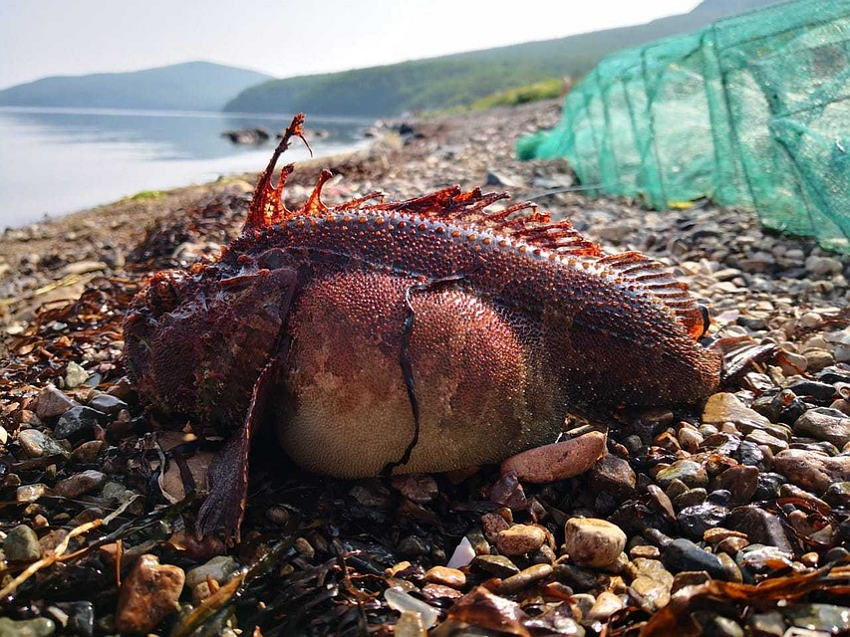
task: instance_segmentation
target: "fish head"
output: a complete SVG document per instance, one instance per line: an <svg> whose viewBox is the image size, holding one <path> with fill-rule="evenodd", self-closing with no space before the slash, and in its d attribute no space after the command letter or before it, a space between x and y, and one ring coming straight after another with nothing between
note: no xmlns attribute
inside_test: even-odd
<svg viewBox="0 0 850 637"><path fill-rule="evenodd" d="M275 352L291 295L286 272L247 267L234 274L220 264L211 264L189 271L167 271L156 273L135 297L124 321L124 361L128 373L142 397L165 413L197 414L216 424L224 421L229 427L242 419L253 386L266 362Z"/></svg>

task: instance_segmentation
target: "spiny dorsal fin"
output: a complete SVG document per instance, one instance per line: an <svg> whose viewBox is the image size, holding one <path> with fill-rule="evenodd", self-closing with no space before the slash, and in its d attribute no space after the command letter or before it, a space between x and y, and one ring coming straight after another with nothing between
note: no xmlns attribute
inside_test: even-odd
<svg viewBox="0 0 850 637"><path fill-rule="evenodd" d="M531 247L550 250L562 255L582 258L613 270L624 279L653 295L676 315L694 339L701 337L706 329L705 313L688 292L687 285L678 281L662 264L639 253L633 252L604 256L598 245L588 240L566 220L552 222L549 213L538 211L535 204L528 202L519 203L497 211L487 211L486 208L497 201L508 198L507 193L483 193L479 187L465 193L457 184L423 196L397 202L384 202L382 193L376 192L329 209L321 200L321 188L333 176L329 170L323 170L311 195L300 209L290 211L282 204L282 194L286 179L293 169L291 164L283 167L278 185L272 186L272 175L279 157L290 145L292 138L299 137L306 143L303 136L304 114L295 115L257 185L244 230L260 230L294 217L313 216L350 210L397 212L491 231L495 234L521 241Z"/></svg>
<svg viewBox="0 0 850 637"><path fill-rule="evenodd" d="M281 170L279 181L276 186L272 184L272 178L278 159L289 148L293 137L299 137L306 144L312 156L312 151L303 134L303 125L305 118L304 113L298 113L285 131L280 142L274 152L265 171L260 175L249 209L243 233L250 229L258 230L272 225L293 214L283 205L282 194L286 179L294 169L294 164L285 165Z"/></svg>
<svg viewBox="0 0 850 637"><path fill-rule="evenodd" d="M669 307L686 328L690 336L696 340L702 336L706 329L705 314L693 297L689 294L687 285L677 280L664 265L637 252L627 252L601 257L597 263L611 268L624 278L640 286Z"/></svg>

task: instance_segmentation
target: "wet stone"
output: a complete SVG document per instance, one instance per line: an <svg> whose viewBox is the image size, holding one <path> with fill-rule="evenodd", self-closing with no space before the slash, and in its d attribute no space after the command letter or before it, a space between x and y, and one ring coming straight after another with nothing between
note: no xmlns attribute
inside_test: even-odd
<svg viewBox="0 0 850 637"><path fill-rule="evenodd" d="M99 488L103 485L106 479L106 475L101 472L93 470L88 470L76 474L56 484L54 490L59 496L72 499Z"/></svg>
<svg viewBox="0 0 850 637"><path fill-rule="evenodd" d="M80 464L90 464L95 462L100 451L103 447L105 443L101 440L93 440L82 443L72 451L70 458L73 463Z"/></svg>
<svg viewBox="0 0 850 637"><path fill-rule="evenodd" d="M675 508L681 510L699 505L705 502L706 497L708 496L706 489L702 488L696 488L694 489L689 489L683 493L675 497L674 502Z"/></svg>
<svg viewBox="0 0 850 637"><path fill-rule="evenodd" d="M574 617L586 617L595 602L596 599L594 595L587 593L573 593L570 605L573 610Z"/></svg>
<svg viewBox="0 0 850 637"><path fill-rule="evenodd" d="M742 440L737 453L736 456L738 460L742 465L749 466L760 467L764 461L764 454L757 443L750 440Z"/></svg>
<svg viewBox="0 0 850 637"><path fill-rule="evenodd" d="M745 433L754 428L763 428L772 426L770 421L759 413L745 405L734 394L723 392L713 395L709 398L703 410L702 423L721 425L725 422L731 422L737 426L742 425L746 431L739 429Z"/></svg>
<svg viewBox="0 0 850 637"><path fill-rule="evenodd" d="M118 631L132 633L149 633L166 617L176 612L179 606L178 601L184 585L185 577L183 570L176 566L160 564L156 556L147 554L141 556L121 585L116 614L115 626Z"/></svg>
<svg viewBox="0 0 850 637"><path fill-rule="evenodd" d="M730 467L718 477L718 486L731 492L732 503L743 504L751 500L758 486L759 471L755 467L749 466Z"/></svg>
<svg viewBox="0 0 850 637"><path fill-rule="evenodd" d="M496 539L496 545L502 554L510 556L515 556L522 555L536 551L542 546L546 539L545 531L541 527L528 525L517 524L499 533Z"/></svg>
<svg viewBox="0 0 850 637"><path fill-rule="evenodd" d="M597 586L598 580L598 576L592 572L570 564L558 563L553 568L553 574L559 581L571 587L577 591L585 591L590 590Z"/></svg>
<svg viewBox="0 0 850 637"><path fill-rule="evenodd" d="M664 551L663 562L672 572L689 571L706 571L712 578L724 578L725 571L721 562L717 556L702 549L693 542L683 538L677 538Z"/></svg>
<svg viewBox="0 0 850 637"><path fill-rule="evenodd" d="M787 479L783 476L777 473L769 472L760 472L758 480L758 485L753 499L760 500L769 500L778 497L780 487L787 483Z"/></svg>
<svg viewBox="0 0 850 637"><path fill-rule="evenodd" d="M59 454L67 457L68 452L63 446L46 434L36 429L26 429L18 433L18 441L27 457L33 458L37 458Z"/></svg>
<svg viewBox="0 0 850 637"><path fill-rule="evenodd" d="M735 555L742 549L749 545L750 543L748 539L737 537L730 537L723 540L717 544L717 551L720 553L726 553L730 555Z"/></svg>
<svg viewBox="0 0 850 637"><path fill-rule="evenodd" d="M59 439L67 438L72 439L80 437L92 430L94 426L100 419L104 417L103 413L87 407L81 406L76 406L67 411L60 417L54 430L54 436Z"/></svg>
<svg viewBox="0 0 850 637"><path fill-rule="evenodd" d="M656 559L660 557L661 554L659 549L653 545L641 544L632 547L629 551L629 557L633 559L638 558Z"/></svg>
<svg viewBox="0 0 850 637"><path fill-rule="evenodd" d="M128 407L127 403L111 394L102 393L95 396L88 401L88 406L94 409L107 414L116 414L123 409Z"/></svg>
<svg viewBox="0 0 850 637"><path fill-rule="evenodd" d="M812 349L804 352L804 355L807 361L807 371L810 373L815 373L834 364L835 360L831 352L821 349Z"/></svg>
<svg viewBox="0 0 850 637"><path fill-rule="evenodd" d="M635 603L648 613L653 613L668 604L674 578L664 567L661 561L638 559L633 562L634 577L629 588L629 595Z"/></svg>
<svg viewBox="0 0 850 637"><path fill-rule="evenodd" d="M16 502L20 504L35 502L44 495L48 491L48 487L44 484L38 483L20 486L16 490Z"/></svg>
<svg viewBox="0 0 850 637"><path fill-rule="evenodd" d="M727 507L707 499L705 502L684 508L678 513L677 518L682 532L687 536L696 540L700 540L708 529L721 525L730 513Z"/></svg>
<svg viewBox="0 0 850 637"><path fill-rule="evenodd" d="M521 510L527 508L527 499L522 486L515 471L509 471L503 474L499 479L492 487L489 495L491 502L515 510Z"/></svg>
<svg viewBox="0 0 850 637"><path fill-rule="evenodd" d="M479 555L474 558L471 565L474 570L504 579L516 574L521 570L508 558L502 555Z"/></svg>
<svg viewBox="0 0 850 637"><path fill-rule="evenodd" d="M464 573L457 569L440 566L434 566L425 573L424 577L427 582L438 584L454 588L463 588L466 583L466 577Z"/></svg>
<svg viewBox="0 0 850 637"><path fill-rule="evenodd" d="M511 594L523 590L539 580L547 578L553 574L553 567L548 564L535 564L521 571L517 574L509 577L503 581L498 590L499 594Z"/></svg>
<svg viewBox="0 0 850 637"><path fill-rule="evenodd" d="M683 459L675 462L668 467L662 470L655 476L656 482L664 488L670 484L673 480L678 479L691 488L698 487L705 487L708 483L708 476L705 470L700 463L687 459Z"/></svg>
<svg viewBox="0 0 850 637"><path fill-rule="evenodd" d="M44 617L26 620L15 621L5 617L0 617L0 636L5 637L49 637L55 633L56 629L55 623L51 620Z"/></svg>
<svg viewBox="0 0 850 637"><path fill-rule="evenodd" d="M820 407L805 412L794 424L794 431L800 434L813 437L819 440L825 440L840 448L850 441L850 417L835 409Z"/></svg>
<svg viewBox="0 0 850 637"><path fill-rule="evenodd" d="M850 608L828 604L816 603L809 604L792 604L783 612L793 625L810 630L823 631L832 634L840 634L850 629Z"/></svg>
<svg viewBox="0 0 850 637"><path fill-rule="evenodd" d="M831 384L817 381L804 379L792 382L787 388L796 395L802 397L810 397L815 400L823 402L831 400L836 393L835 387Z"/></svg>
<svg viewBox="0 0 850 637"><path fill-rule="evenodd" d="M774 458L774 469L795 484L805 489L813 491L817 495L823 494L833 482L845 481L850 474L850 456L839 456L833 457L797 449L790 449L777 454Z"/></svg>
<svg viewBox="0 0 850 637"><path fill-rule="evenodd" d="M750 542L774 546L784 551L791 552L792 548L786 535L782 524L778 517L765 510L755 506L742 506L733 510L725 522L728 527L746 534Z"/></svg>
<svg viewBox="0 0 850 637"><path fill-rule="evenodd" d="M220 584L224 584L231 580L235 574L239 571L239 566L235 559L229 556L216 556L206 563L191 570L186 573L185 582L189 588L194 588L199 584L206 581L208 576Z"/></svg>
<svg viewBox="0 0 850 637"><path fill-rule="evenodd" d="M34 530L26 525L19 525L9 531L3 544L3 550L7 560L15 562L30 562L41 558L41 549L38 538Z"/></svg>
<svg viewBox="0 0 850 637"><path fill-rule="evenodd" d="M824 500L832 506L846 508L850 507L850 481L845 481L831 484L824 495Z"/></svg>
<svg viewBox="0 0 850 637"><path fill-rule="evenodd" d="M41 420L57 417L74 407L76 403L69 398L62 392L52 385L47 385L38 395L35 401L35 413Z"/></svg>
<svg viewBox="0 0 850 637"><path fill-rule="evenodd" d="M430 548L426 540L414 535L404 537L399 541L398 548L399 553L406 556L420 556L430 554Z"/></svg>
<svg viewBox="0 0 850 637"><path fill-rule="evenodd" d="M634 492L636 483L636 476L628 461L613 454L607 454L595 464L591 472L591 483L599 492L609 493L623 497L627 496Z"/></svg>
<svg viewBox="0 0 850 637"><path fill-rule="evenodd" d="M689 586L698 586L707 583L711 578L707 572L703 571L681 571L675 574L671 590L671 594L674 594L680 590Z"/></svg>
<svg viewBox="0 0 850 637"><path fill-rule="evenodd" d="M735 562L743 575L744 581L748 583L754 583L758 576L771 574L775 570L779 570L790 567L793 561L793 554L776 547L759 544L752 544L739 551L735 558Z"/></svg>
<svg viewBox="0 0 850 637"><path fill-rule="evenodd" d="M782 451L788 448L789 446L787 442L774 436L763 430L754 430L746 435L745 441L752 444L765 446L775 453ZM753 464L752 461L746 464Z"/></svg>
<svg viewBox="0 0 850 637"><path fill-rule="evenodd" d="M578 565L603 568L613 565L624 550L627 538L624 532L617 526L607 521L593 518L570 518L565 525L565 548L571 559Z"/></svg>
<svg viewBox="0 0 850 637"><path fill-rule="evenodd" d="M669 495L663 491L657 485L651 484L647 486L647 493L650 497L658 510L662 512L667 519L674 520L675 518L675 511ZM683 483L679 482L683 488L687 489Z"/></svg>

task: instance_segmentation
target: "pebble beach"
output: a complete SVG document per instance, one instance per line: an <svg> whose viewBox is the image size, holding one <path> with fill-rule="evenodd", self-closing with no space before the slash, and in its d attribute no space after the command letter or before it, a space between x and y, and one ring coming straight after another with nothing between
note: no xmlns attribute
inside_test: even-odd
<svg viewBox="0 0 850 637"><path fill-rule="evenodd" d="M343 481L286 470L273 441L256 449L243 540L233 548L190 532L199 499L186 495L193 481L200 491L212 453L200 444L186 421L162 421L140 401L123 371L121 321L130 299L149 273L210 258L241 232L256 174L134 198L3 233L0 249L0 634L319 635L533 635L825 637L850 632L850 258L820 249L812 241L762 230L754 213L696 201L691 208L652 212L635 201L590 196L563 161L518 162L513 155L517 138L558 122L561 105L552 100L514 108L382 124L369 150L299 163L286 186L288 203L306 200L323 167L335 173L322 192L330 204L381 190L393 199L414 197L453 184L511 193L513 201L531 200L612 253L637 250L668 265L711 311L711 338L748 337L772 352L700 405L621 412L604 421L567 420L560 442L520 454L499 467L474 467L457 473Z"/></svg>

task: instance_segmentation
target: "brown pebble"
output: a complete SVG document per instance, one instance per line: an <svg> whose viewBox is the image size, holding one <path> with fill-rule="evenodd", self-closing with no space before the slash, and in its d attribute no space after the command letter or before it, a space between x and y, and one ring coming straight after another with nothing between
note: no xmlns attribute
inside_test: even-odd
<svg viewBox="0 0 850 637"><path fill-rule="evenodd" d="M106 481L106 475L101 472L93 470L87 470L72 476L56 484L54 490L58 496L69 498L76 498L101 486Z"/></svg>
<svg viewBox="0 0 850 637"><path fill-rule="evenodd" d="M713 527L705 531L703 535L703 540L708 543L715 544L720 542L728 538L733 537L747 539L746 533L721 527Z"/></svg>
<svg viewBox="0 0 850 637"><path fill-rule="evenodd" d="M658 559L660 556L660 551L657 547L650 545L636 545L629 550L629 556L633 559L637 558Z"/></svg>
<svg viewBox="0 0 850 637"><path fill-rule="evenodd" d="M411 474L403 475L393 476L391 481L393 488L412 501L421 504L429 502L439 493L438 486L435 480L431 475L423 474Z"/></svg>
<svg viewBox="0 0 850 637"><path fill-rule="evenodd" d="M805 565L813 568L818 566L819 560L819 554L816 552L808 552L801 556L800 560Z"/></svg>
<svg viewBox="0 0 850 637"><path fill-rule="evenodd" d="M457 599L463 596L463 592L460 591L453 587L441 584L433 583L428 583L422 588L422 592L425 596L434 600L452 600Z"/></svg>
<svg viewBox="0 0 850 637"><path fill-rule="evenodd" d="M424 576L425 580L430 583L439 584L455 588L463 588L466 583L466 577L464 573L457 569L440 566L435 566L426 571Z"/></svg>
<svg viewBox="0 0 850 637"><path fill-rule="evenodd" d="M498 594L510 594L522 590L537 581L550 576L553 572L553 566L546 564L536 564L525 569L519 573L504 580L498 588Z"/></svg>
<svg viewBox="0 0 850 637"><path fill-rule="evenodd" d="M501 466L502 475L514 470L520 480L532 483L546 483L577 476L591 469L598 460L606 454L606 436L600 432L594 431L572 439L528 450L512 457L503 462Z"/></svg>
<svg viewBox="0 0 850 637"><path fill-rule="evenodd" d="M671 594L674 594L683 588L690 586L697 586L707 583L711 579L707 572L703 571L681 571L674 576L671 590Z"/></svg>
<svg viewBox="0 0 850 637"><path fill-rule="evenodd" d="M35 413L41 420L57 417L63 414L77 404L62 392L52 385L47 385L37 396L35 402Z"/></svg>
<svg viewBox="0 0 850 637"><path fill-rule="evenodd" d="M541 547L546 540L546 533L541 527L528 525L517 524L499 533L496 539L496 544L500 552L505 555L512 556L522 555L536 551Z"/></svg>
<svg viewBox="0 0 850 637"><path fill-rule="evenodd" d="M497 537L500 532L510 528L510 523L502 516L496 513L490 512L484 514L481 518L482 530L487 540L494 543Z"/></svg>
<svg viewBox="0 0 850 637"><path fill-rule="evenodd" d="M185 575L182 569L174 565L160 564L157 556L146 554L139 558L130 573L121 585L116 615L116 630L122 633L149 633L166 617L178 610L178 601L185 582Z"/></svg>
<svg viewBox="0 0 850 637"><path fill-rule="evenodd" d="M750 501L755 493L758 486L759 470L753 466L742 466L732 467L726 470L718 476L717 481L719 487L730 491L733 504L744 504Z"/></svg>
<svg viewBox="0 0 850 637"><path fill-rule="evenodd" d="M850 456L838 456L832 457L822 454L799 449L789 449L776 455L774 459L774 470L802 488L813 490L816 495L822 495L832 483L847 480L850 475Z"/></svg>
<svg viewBox="0 0 850 637"><path fill-rule="evenodd" d="M742 549L749 545L751 543L746 538L734 537L729 537L717 543L717 551L727 553L733 556L737 554Z"/></svg>
<svg viewBox="0 0 850 637"><path fill-rule="evenodd" d="M98 454L105 444L102 440L91 440L80 444L71 454L70 458L72 463L81 464L92 464L96 459Z"/></svg>

